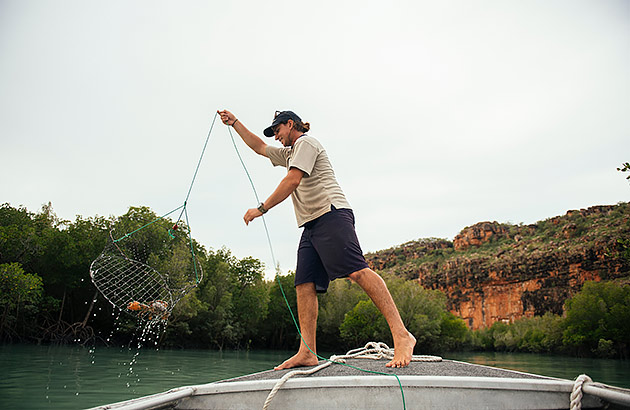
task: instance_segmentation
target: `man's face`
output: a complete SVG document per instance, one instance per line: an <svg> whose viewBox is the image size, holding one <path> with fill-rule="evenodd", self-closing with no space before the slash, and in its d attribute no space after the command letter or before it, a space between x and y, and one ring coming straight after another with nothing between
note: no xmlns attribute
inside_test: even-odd
<svg viewBox="0 0 630 410"><path fill-rule="evenodd" d="M279 124L275 126L274 125L273 129L274 135L276 140L282 143L283 146L288 147L292 145L292 142L290 138L290 132L291 130L288 124Z"/></svg>

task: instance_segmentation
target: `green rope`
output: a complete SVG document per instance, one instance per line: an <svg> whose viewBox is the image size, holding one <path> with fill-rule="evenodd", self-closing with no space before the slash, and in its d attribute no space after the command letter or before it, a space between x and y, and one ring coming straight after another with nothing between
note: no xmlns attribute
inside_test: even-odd
<svg viewBox="0 0 630 410"><path fill-rule="evenodd" d="M216 120L218 113L215 113L202 150L200 157L191 182L188 192L184 201L184 206L185 206L190 196L193 186L201 164L206 148ZM181 212L177 220L177 221L181 220L182 215L184 211Z"/></svg>
<svg viewBox="0 0 630 410"><path fill-rule="evenodd" d="M161 216L133 231L117 239L113 240L114 243L118 242L145 228L160 220L164 219L169 215L174 212L180 209L185 208L185 204Z"/></svg>
<svg viewBox="0 0 630 410"><path fill-rule="evenodd" d="M214 117L209 130L199 159L190 185L185 199L183 205L161 216L133 231L113 241L115 243L120 241L151 225L156 222L164 219L169 215L178 210L182 210L176 220L175 227L180 220L184 214L188 228L188 237L192 256L195 275L197 285L200 281L197 266L197 261L193 243L191 230L187 210L187 203L189 198L201 164L204 155L208 144L209 139L215 124L218 113L215 113ZM173 239L175 239L173 229L168 229L168 235Z"/></svg>
<svg viewBox="0 0 630 410"><path fill-rule="evenodd" d="M398 375L364 369L350 365L346 363L336 362L315 353L305 341L300 330L298 322L293 312L280 280L279 279L279 275L280 271L275 259L273 248L264 214L262 218L273 263L276 269L276 279L293 322L296 328L301 340L311 353L319 359L335 364L339 364L363 372L388 376L394 376L397 380L401 392L403 404L403 409L406 409L405 397L402 384L398 376ZM255 196L257 203L261 203L250 174L241 156L230 128L228 127L229 134L238 157L243 167L248 178Z"/></svg>
<svg viewBox="0 0 630 410"><path fill-rule="evenodd" d="M189 242L192 255L194 269L196 281L196 284L199 284L200 281L198 273L196 255L194 249L192 236L192 232L188 220L188 216L187 212L186 207L184 207L184 211L186 219L186 223L188 227L189 238Z"/></svg>

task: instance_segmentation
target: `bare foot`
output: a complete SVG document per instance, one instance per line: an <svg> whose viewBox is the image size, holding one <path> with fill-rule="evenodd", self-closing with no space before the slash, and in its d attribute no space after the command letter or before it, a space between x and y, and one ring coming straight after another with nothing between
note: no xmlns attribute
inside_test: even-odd
<svg viewBox="0 0 630 410"><path fill-rule="evenodd" d="M407 332L407 335L402 337L396 338L394 341L394 358L390 362L386 364L386 367L396 367L396 368L408 366L411 360L413 355L413 351L416 343L416 339L411 333Z"/></svg>
<svg viewBox="0 0 630 410"><path fill-rule="evenodd" d="M283 362L283 363L275 367L274 366L274 370L279 370L305 366L314 366L318 364L318 358L310 352L304 353L298 352L297 354Z"/></svg>

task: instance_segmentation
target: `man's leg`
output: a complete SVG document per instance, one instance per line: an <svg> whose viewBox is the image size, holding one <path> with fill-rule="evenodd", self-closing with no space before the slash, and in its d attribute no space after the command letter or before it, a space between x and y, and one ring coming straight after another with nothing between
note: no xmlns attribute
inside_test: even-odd
<svg viewBox="0 0 630 410"><path fill-rule="evenodd" d="M314 283L310 282L301 284L296 286L298 313L301 334L303 339L300 343L298 353L284 362L280 365L275 367L274 370L278 370L302 366L313 366L318 364L318 358L312 353L316 353L316 331L318 311L318 301ZM308 343L308 348L304 343Z"/></svg>
<svg viewBox="0 0 630 410"><path fill-rule="evenodd" d="M407 330L402 321L399 312L383 279L368 267L349 275L349 277L361 286L384 316L391 330L394 342L394 347L395 351L393 360L386 364L387 367L404 367L409 364L413 355L413 351L416 341L415 337Z"/></svg>

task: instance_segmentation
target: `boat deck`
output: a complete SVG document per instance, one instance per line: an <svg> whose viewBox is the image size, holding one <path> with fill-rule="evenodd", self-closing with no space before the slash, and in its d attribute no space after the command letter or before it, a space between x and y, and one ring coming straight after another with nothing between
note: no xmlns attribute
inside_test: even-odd
<svg viewBox="0 0 630 410"><path fill-rule="evenodd" d="M306 377L357 376L382 376L382 374L369 373L374 372L384 373L388 375L409 376L439 376L462 377L483 377L531 379L554 379L548 377L515 371L485 366L450 360L444 360L437 362L423 362L417 361L411 362L409 366L401 368L389 368L385 366L388 360L352 359L348 359L346 363L351 366L371 371L369 372L362 371L340 364L333 364L311 375L296 375L295 378ZM251 381L279 379L287 373L297 369L287 369L285 370L270 370L216 382L218 383L240 381ZM317 366L310 367L300 367L299 370L308 370ZM318 366L326 362L320 361Z"/></svg>
<svg viewBox="0 0 630 410"><path fill-rule="evenodd" d="M100 410L110 409L131 410L158 409L189 410L230 409L262 409L265 402L269 403L269 409L283 409L298 408L302 410L331 409L466 409L529 409L533 410L570 409L570 396L574 386L573 381L450 360L435 362L413 362L406 368L386 368L387 360L348 359L347 364L379 374L367 372L338 364L332 364L309 375L296 374L284 381L283 377L294 371L308 371L317 366L275 371L270 370L202 385L182 387L154 395L94 408ZM582 388L584 396L581 401L583 409L630 409L630 391L587 381Z"/></svg>

